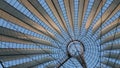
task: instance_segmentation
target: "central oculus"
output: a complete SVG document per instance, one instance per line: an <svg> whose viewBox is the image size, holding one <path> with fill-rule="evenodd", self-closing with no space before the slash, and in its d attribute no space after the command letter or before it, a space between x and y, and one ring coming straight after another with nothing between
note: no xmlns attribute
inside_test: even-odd
<svg viewBox="0 0 120 68"><path fill-rule="evenodd" d="M70 56L75 57L83 54L84 52L84 47L82 43L78 41L71 41L68 45L67 47L68 53Z"/></svg>

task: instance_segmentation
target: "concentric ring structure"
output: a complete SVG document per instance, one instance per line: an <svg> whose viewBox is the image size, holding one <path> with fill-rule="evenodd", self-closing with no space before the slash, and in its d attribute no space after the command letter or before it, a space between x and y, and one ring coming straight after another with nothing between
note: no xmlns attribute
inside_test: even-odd
<svg viewBox="0 0 120 68"><path fill-rule="evenodd" d="M120 0L0 0L0 68L120 68Z"/></svg>

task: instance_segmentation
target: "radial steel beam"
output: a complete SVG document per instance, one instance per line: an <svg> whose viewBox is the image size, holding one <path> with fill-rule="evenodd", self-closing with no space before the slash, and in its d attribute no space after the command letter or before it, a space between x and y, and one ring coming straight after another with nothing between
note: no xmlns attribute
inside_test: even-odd
<svg viewBox="0 0 120 68"><path fill-rule="evenodd" d="M113 0L112 4L111 4L102 16L96 23L93 27L93 31L92 29L93 33L100 27L100 24L102 24L106 21L110 19L117 11L119 11L120 6L119 2L120 4L120 0ZM102 22L101 20L102 17Z"/></svg>
<svg viewBox="0 0 120 68"><path fill-rule="evenodd" d="M33 26L32 27L42 31L45 32L45 29L43 27L31 20L23 14L10 5L3 0L0 0L1 4L0 2L0 9L4 11L5 12L6 12L19 19L22 21L25 21L23 22L29 25L29 26Z"/></svg>
<svg viewBox="0 0 120 68"><path fill-rule="evenodd" d="M64 0L64 2L67 14L68 18L70 24L72 29L73 29L74 26L73 25L72 15L71 6L74 6L72 5L71 5L70 0Z"/></svg>
<svg viewBox="0 0 120 68"><path fill-rule="evenodd" d="M62 22L63 24L64 22L64 26L67 31L67 26L63 16L62 11L58 2L58 0L51 0L54 5L54 6L58 12L60 18Z"/></svg>
<svg viewBox="0 0 120 68"><path fill-rule="evenodd" d="M20 0L26 7L40 19L52 29L56 30L60 35L60 30L50 17L44 9L40 4L38 1L39 0Z"/></svg>
<svg viewBox="0 0 120 68"><path fill-rule="evenodd" d="M11 42L24 44L35 44L27 41L26 41L14 38L1 35L0 36L0 41Z"/></svg>
<svg viewBox="0 0 120 68"><path fill-rule="evenodd" d="M39 0L28 0L31 4L38 12L42 14L42 16L48 21L46 22L50 22L49 23L54 30L55 30L60 34L61 34L60 30L54 22L47 13L42 6L43 5L39 5L41 4L37 1Z"/></svg>
<svg viewBox="0 0 120 68"><path fill-rule="evenodd" d="M84 3L85 1L83 9L82 12L83 10L82 14L83 16L82 17L81 28L82 26L85 15L86 11L88 6L89 0L85 0ZM84 27L85 27L85 26L84 25Z"/></svg>
<svg viewBox="0 0 120 68"><path fill-rule="evenodd" d="M41 20L50 27L52 27L50 25L42 15L42 14L39 13L34 7L35 6L32 6L30 2L27 0L19 0L19 2L21 2L24 6L28 7L26 8L28 9L33 13Z"/></svg>
<svg viewBox="0 0 120 68"><path fill-rule="evenodd" d="M32 54L24 54L12 55L4 56L0 56L0 57L2 60L0 61L5 62L15 60L19 59L26 58L39 55L43 55L41 54L37 53L39 54L35 53L36 54L30 53Z"/></svg>
<svg viewBox="0 0 120 68"><path fill-rule="evenodd" d="M95 1L92 8L91 12L88 18L86 23L85 27L88 31L88 29L92 22L95 16L96 12L97 11L99 6L101 5L99 4L103 1L101 0L95 0Z"/></svg>
<svg viewBox="0 0 120 68"><path fill-rule="evenodd" d="M11 56L20 55L24 55L37 54L49 54L54 53L49 49L34 49L36 48L32 49L34 48L30 49L24 48L25 49L19 48L0 48L0 56Z"/></svg>
<svg viewBox="0 0 120 68"><path fill-rule="evenodd" d="M82 15L83 18L81 19L84 19L86 10L87 10L88 5L89 1L90 0L85 0L84 7L83 6L84 10L83 8L83 15L82 13L83 17Z"/></svg>
<svg viewBox="0 0 120 68"><path fill-rule="evenodd" d="M78 11L79 9L78 16L79 19L78 20L78 26L80 30L82 22L83 18L84 12L85 7L84 9L85 3L86 2L87 2L89 1L81 0L79 2L79 7Z"/></svg>
<svg viewBox="0 0 120 68"><path fill-rule="evenodd" d="M13 23L23 27L30 30L39 34L40 34L42 33L38 31L26 24L20 20L13 16L2 10L0 10L0 14L1 12L0 17L2 18Z"/></svg>
<svg viewBox="0 0 120 68"><path fill-rule="evenodd" d="M13 66L9 67L12 68L31 68L38 65L43 64L50 61L53 61L53 59L48 57L44 57L44 58L39 59L27 62Z"/></svg>
<svg viewBox="0 0 120 68"><path fill-rule="evenodd" d="M0 38L0 41L9 41L12 42L13 41L13 42L20 42L18 40L21 40L21 43L22 43L22 41L29 42L29 43L43 44L43 45L48 45L51 46L51 43L47 41L43 40L39 38L34 37L29 35L26 35L22 33L7 28L4 28L4 27L0 27L0 34L2 37ZM12 40L12 38L14 39ZM15 39L18 39L18 40ZM10 39L11 39L11 40ZM12 41L11 40L12 40Z"/></svg>
<svg viewBox="0 0 120 68"><path fill-rule="evenodd" d="M108 50L113 50L120 49L120 44L115 44L111 45L108 45L102 49L103 51ZM112 47L112 48L111 49L111 47Z"/></svg>
<svg viewBox="0 0 120 68"><path fill-rule="evenodd" d="M73 29L74 29L74 0L69 0L70 7L70 11L69 11L71 14L70 13L72 22L73 27L72 25ZM66 6L66 8L67 8L67 7Z"/></svg>
<svg viewBox="0 0 120 68"><path fill-rule="evenodd" d="M107 42L112 41L116 39L119 39L120 37L120 32L118 33L117 33L114 35L109 36L103 40L102 40L101 44L103 44Z"/></svg>
<svg viewBox="0 0 120 68"><path fill-rule="evenodd" d="M87 10L88 4L89 3L89 0L84 0L83 10L82 8L79 8L79 12L81 14L81 17L80 16L78 16L78 20L79 20L79 27L80 27L80 32L83 30L81 29L82 27L85 27L85 25L83 25L83 21L84 21L85 14ZM80 0L81 1L81 0ZM80 6L79 7L80 7ZM79 19L80 19L80 20ZM81 34L81 33L80 33Z"/></svg>
<svg viewBox="0 0 120 68"><path fill-rule="evenodd" d="M16 24L31 30L37 33L46 35L50 37L55 38L54 35L53 36L50 32L46 30L41 26L35 22L30 19L22 13L17 10L13 7L3 0L0 0L0 10L1 8L0 13L1 11L0 17L10 21ZM49 34L47 33L49 32ZM51 35L49 35L50 33Z"/></svg>
<svg viewBox="0 0 120 68"><path fill-rule="evenodd" d="M102 36L103 36L110 31L120 25L120 18L117 19L107 26L100 31L102 32L100 32Z"/></svg>
<svg viewBox="0 0 120 68"><path fill-rule="evenodd" d="M94 16L94 20L100 12L102 8L106 2L106 0L101 0L101 1L98 7ZM92 24L93 22L92 20L91 23L88 27L88 30L90 26L91 27L93 28L94 24Z"/></svg>
<svg viewBox="0 0 120 68"><path fill-rule="evenodd" d="M118 60L120 60L120 55L119 57L120 54L118 53L112 53L112 55L109 54L111 53L107 53L102 56L103 57L110 58Z"/></svg>
<svg viewBox="0 0 120 68"><path fill-rule="evenodd" d="M102 63L113 68L120 68L120 64L116 63L111 61L107 62L108 61L103 61L100 63ZM115 65L113 64L115 63Z"/></svg>
<svg viewBox="0 0 120 68"><path fill-rule="evenodd" d="M48 5L52 11L58 21L64 30L67 31L66 28L65 24L63 23L59 14L59 10L57 10L57 9L53 2L51 1L53 0L45 0Z"/></svg>

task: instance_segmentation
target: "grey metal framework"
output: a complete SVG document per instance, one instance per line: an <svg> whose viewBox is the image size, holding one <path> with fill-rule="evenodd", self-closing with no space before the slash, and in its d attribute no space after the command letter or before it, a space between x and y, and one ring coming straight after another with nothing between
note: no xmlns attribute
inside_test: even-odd
<svg viewBox="0 0 120 68"><path fill-rule="evenodd" d="M120 68L120 0L0 0L0 65L4 68Z"/></svg>

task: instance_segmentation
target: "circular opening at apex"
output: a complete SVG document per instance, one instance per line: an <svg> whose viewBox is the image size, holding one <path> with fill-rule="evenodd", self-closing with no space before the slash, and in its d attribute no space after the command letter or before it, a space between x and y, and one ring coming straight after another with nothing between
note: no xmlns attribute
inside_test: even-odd
<svg viewBox="0 0 120 68"><path fill-rule="evenodd" d="M76 41L71 41L67 46L67 50L69 55L73 57L75 57L79 55L83 55L84 51L84 45L79 41L74 40Z"/></svg>

